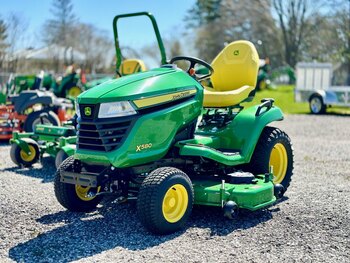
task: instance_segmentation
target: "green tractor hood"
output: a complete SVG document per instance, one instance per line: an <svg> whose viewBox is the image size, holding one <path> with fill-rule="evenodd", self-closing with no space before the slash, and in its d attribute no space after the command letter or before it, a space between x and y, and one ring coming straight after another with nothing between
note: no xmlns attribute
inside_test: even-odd
<svg viewBox="0 0 350 263"><path fill-rule="evenodd" d="M182 91L189 89L190 90L200 87L199 83L180 69L166 68L159 68L144 72L143 72L108 81L86 91L77 97L78 104L94 104L127 100L135 100L150 97Z"/></svg>

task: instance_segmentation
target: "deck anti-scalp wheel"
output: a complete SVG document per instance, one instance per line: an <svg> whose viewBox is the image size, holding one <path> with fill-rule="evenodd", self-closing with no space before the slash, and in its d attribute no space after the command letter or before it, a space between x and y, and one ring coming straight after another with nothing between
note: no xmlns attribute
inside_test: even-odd
<svg viewBox="0 0 350 263"><path fill-rule="evenodd" d="M280 184L283 185L285 191L290 184L293 171L293 150L289 136L284 132L277 128L271 127L265 127L261 135L257 144L253 155L250 162L248 170L255 174L263 174L269 172L269 167L273 165L274 180L272 181L276 184Z"/></svg>
<svg viewBox="0 0 350 263"><path fill-rule="evenodd" d="M62 149L60 150L59 150L55 158L55 163L56 169L58 169L61 163L69 157L67 153Z"/></svg>
<svg viewBox="0 0 350 263"><path fill-rule="evenodd" d="M83 186L64 183L60 182L60 173L63 171L74 171L75 167L74 161L74 157L70 156L61 164L55 175L55 179L54 186L55 194L57 199L61 205L71 211L80 212L88 212L96 208L102 199L102 195L94 195L100 191L100 187L96 188L87 187Z"/></svg>
<svg viewBox="0 0 350 263"><path fill-rule="evenodd" d="M14 143L11 145L10 156L12 161L19 166L30 167L39 160L40 152L39 147L37 142L29 138L27 138L21 139L26 142L28 146L29 152L27 152L21 149L20 146Z"/></svg>
<svg viewBox="0 0 350 263"><path fill-rule="evenodd" d="M191 181L187 175L179 169L170 167L162 167L164 168L159 168L150 173L144 180L140 189L137 202L137 211L142 223L147 229L156 234L166 234L174 232L182 228L185 224L192 211L194 192Z"/></svg>

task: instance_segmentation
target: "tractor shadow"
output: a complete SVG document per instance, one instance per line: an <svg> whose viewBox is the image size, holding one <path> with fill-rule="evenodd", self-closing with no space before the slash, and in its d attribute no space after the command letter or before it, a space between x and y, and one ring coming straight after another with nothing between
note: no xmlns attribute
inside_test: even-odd
<svg viewBox="0 0 350 263"><path fill-rule="evenodd" d="M239 230L243 230L251 228L268 221L273 218L273 214L278 212L281 210L279 208L274 206L256 211L240 210L237 216L232 220L230 220L224 217L222 209L219 207L212 207L194 206L191 217L189 221L189 227L195 227L207 229L210 229L210 236L225 236L235 231ZM275 203L278 204L288 200L288 197L285 196Z"/></svg>
<svg viewBox="0 0 350 263"><path fill-rule="evenodd" d="M183 231L179 231L171 235L158 236L151 234L144 229L138 219L135 206L128 204L117 204L110 199L103 202L101 207L92 213L75 213L67 211L60 211L56 213L43 216L35 221L41 224L51 226L53 229L42 233L30 240L12 247L9 252L9 255L12 260L22 262L30 261L39 262L68 262L92 256L101 253L101 252L119 247L133 251L142 250L154 247L183 235L191 235L193 228L209 229L211 236L217 235L221 236L225 236L237 230L248 229L271 219L279 209L267 209L255 212L244 212L240 214L236 220L232 221L223 218L221 209L208 207L195 207L191 217Z"/></svg>
<svg viewBox="0 0 350 263"><path fill-rule="evenodd" d="M0 139L0 148L3 147L9 146L10 144L9 145L9 140Z"/></svg>
<svg viewBox="0 0 350 263"><path fill-rule="evenodd" d="M16 164L13 164L14 166L8 168L0 169L0 173L2 171L7 171L16 173L21 175L28 176L34 178L41 179L42 184L43 183L47 183L55 181L54 180L54 176L56 171L54 158L53 158L49 156L44 156L41 162L42 163L37 163L32 166L34 167L25 168L27 167L19 167L14 165Z"/></svg>

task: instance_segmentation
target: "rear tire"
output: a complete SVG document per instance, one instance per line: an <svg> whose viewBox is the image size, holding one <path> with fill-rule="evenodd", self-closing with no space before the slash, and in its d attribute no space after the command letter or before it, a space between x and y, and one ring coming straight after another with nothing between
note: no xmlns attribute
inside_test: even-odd
<svg viewBox="0 0 350 263"><path fill-rule="evenodd" d="M19 166L30 167L35 163L38 162L40 155L40 151L38 143L32 139L28 138L21 139L26 142L28 145L30 151L30 155L29 155L24 151L20 148L20 146L15 143L14 142L11 146L10 155L11 159L15 164Z"/></svg>
<svg viewBox="0 0 350 263"><path fill-rule="evenodd" d="M265 127L260 137L250 162L248 166L248 170L254 174L264 174L269 172L270 165L274 166L273 167L274 176L274 183L283 185L285 192L290 184L292 178L293 172L294 159L293 148L289 136L284 132L277 128L271 127Z"/></svg>
<svg viewBox="0 0 350 263"><path fill-rule="evenodd" d="M68 98L75 98L80 94L82 93L82 89L80 87L76 86L72 86L68 88L67 88L65 92L65 97Z"/></svg>
<svg viewBox="0 0 350 263"><path fill-rule="evenodd" d="M73 172L75 169L74 156L70 156L61 164L57 171L55 175L54 188L55 194L58 201L62 206L71 211L78 212L87 212L91 211L95 209L102 199L102 196L96 196L90 197L86 195L90 188L88 187L84 187L77 185L69 184L60 182L60 175L61 171L69 171ZM95 193L99 192L100 188L91 189L97 192Z"/></svg>
<svg viewBox="0 0 350 263"><path fill-rule="evenodd" d="M150 232L157 234L168 234L179 230L184 227L187 220L191 213L193 204L194 192L191 181L187 175L179 169L170 167L163 167L155 170L146 177L141 185L137 201L137 211L141 222Z"/></svg>
<svg viewBox="0 0 350 263"><path fill-rule="evenodd" d="M38 124L41 124L40 115L43 113L47 113L47 116L43 117L44 124L51 124L55 126L60 126L60 121L57 115L52 111L41 110L39 111L31 112L27 117L24 123L24 125L23 127L25 132L32 132L35 130L35 126Z"/></svg>
<svg viewBox="0 0 350 263"><path fill-rule="evenodd" d="M322 97L319 95L312 95L309 101L309 105L311 113L314 114L324 114L326 111L326 106L323 101Z"/></svg>

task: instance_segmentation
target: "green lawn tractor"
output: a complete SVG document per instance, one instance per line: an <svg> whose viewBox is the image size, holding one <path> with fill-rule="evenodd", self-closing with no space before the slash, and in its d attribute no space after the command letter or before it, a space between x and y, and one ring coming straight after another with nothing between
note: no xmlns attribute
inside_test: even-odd
<svg viewBox="0 0 350 263"><path fill-rule="evenodd" d="M7 85L7 89L3 96L7 97L12 95L19 94L23 91L28 90L35 90L39 89L52 90L54 94L58 97L69 98L78 96L81 92L85 90L84 84L81 79L80 74L73 72L62 77L58 77L56 80L51 74L46 74L42 71L39 75L19 75L12 78L8 81Z"/></svg>
<svg viewBox="0 0 350 263"><path fill-rule="evenodd" d="M67 122L64 126L59 126L40 124L36 125L34 132L24 133L14 132L13 137L10 141L11 145L10 155L13 162L20 167L30 167L35 163L41 160L42 156L46 153L55 158L55 165L57 167L68 157L74 154L76 139L76 132L74 126L70 123Z"/></svg>
<svg viewBox="0 0 350 263"><path fill-rule="evenodd" d="M283 120L283 115L280 109L273 105L273 99L265 99L258 105L246 108L241 103L252 100L254 96L258 70L259 58L254 45L247 41L236 41L226 46L210 64L193 57L175 57L159 68L113 80L86 91L77 98L77 146L74 154L66 159L60 166L55 176L54 188L56 197L60 204L71 211L86 212L95 209L105 195L115 195L118 201L136 200L138 215L142 223L149 231L159 234L166 234L174 232L184 227L194 205L222 207L225 217L234 218L240 208L253 211L271 206L282 196L289 186L293 171L293 152L290 139L286 133L277 128L266 126L273 122ZM183 71L174 64L181 60L189 62L189 70ZM209 74L197 75L195 69L197 64L208 68ZM201 81L210 77L212 88L202 86ZM121 16L114 18L114 28L118 20ZM146 15L155 21L149 13L141 13Z"/></svg>
<svg viewBox="0 0 350 263"><path fill-rule="evenodd" d="M54 93L56 96L64 98L76 98L81 92L85 90L84 84L79 73L78 73L74 71L73 72L57 79L52 79L52 82L50 88Z"/></svg>
<svg viewBox="0 0 350 263"><path fill-rule="evenodd" d="M270 63L269 58L264 58L266 59L260 59L258 75L257 79L256 90L259 91L267 89L271 89L273 86L271 82L270 75Z"/></svg>

